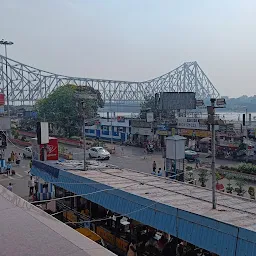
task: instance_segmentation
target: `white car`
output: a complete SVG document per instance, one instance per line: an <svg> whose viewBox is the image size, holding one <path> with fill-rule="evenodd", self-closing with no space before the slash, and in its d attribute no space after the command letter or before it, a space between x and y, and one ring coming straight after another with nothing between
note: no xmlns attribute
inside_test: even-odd
<svg viewBox="0 0 256 256"><path fill-rule="evenodd" d="M23 157L26 158L32 158L32 147L26 147L25 149L24 147Z"/></svg>
<svg viewBox="0 0 256 256"><path fill-rule="evenodd" d="M102 147L93 147L88 150L89 158L95 158L103 160L106 159L106 160L110 159L110 154L107 150Z"/></svg>

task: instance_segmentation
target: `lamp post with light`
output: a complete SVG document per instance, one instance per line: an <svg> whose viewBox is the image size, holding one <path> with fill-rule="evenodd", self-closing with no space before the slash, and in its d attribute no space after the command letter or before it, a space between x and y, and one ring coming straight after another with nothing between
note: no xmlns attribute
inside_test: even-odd
<svg viewBox="0 0 256 256"><path fill-rule="evenodd" d="M7 66L7 46L13 45L14 43L10 41L7 41L3 39L1 40L0 41L0 45L4 45L5 49L6 65L6 90L7 106L7 114L9 118L10 116L9 101L9 89L8 80L8 76L7 71L8 73Z"/></svg>

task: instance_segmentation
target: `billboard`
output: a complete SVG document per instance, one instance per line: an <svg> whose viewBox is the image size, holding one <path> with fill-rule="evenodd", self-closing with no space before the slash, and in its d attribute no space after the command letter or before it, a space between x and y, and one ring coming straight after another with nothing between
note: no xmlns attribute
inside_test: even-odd
<svg viewBox="0 0 256 256"><path fill-rule="evenodd" d="M159 106L160 110L165 110L167 111L172 110L191 109L196 109L196 102L195 93L193 92L162 92L160 95L160 102Z"/></svg>
<svg viewBox="0 0 256 256"><path fill-rule="evenodd" d="M0 117L0 130L1 130L5 131L10 129L11 128L11 124L10 117L8 117L2 116L4 117Z"/></svg>
<svg viewBox="0 0 256 256"><path fill-rule="evenodd" d="M177 128L184 129L191 129L204 130L208 130L208 125L202 124L200 123L200 119L191 117L178 117L177 120Z"/></svg>
<svg viewBox="0 0 256 256"><path fill-rule="evenodd" d="M146 115L147 122L150 123L154 122L154 114L152 112L148 112Z"/></svg>
<svg viewBox="0 0 256 256"><path fill-rule="evenodd" d="M0 105L5 105L5 97L4 93L0 93Z"/></svg>

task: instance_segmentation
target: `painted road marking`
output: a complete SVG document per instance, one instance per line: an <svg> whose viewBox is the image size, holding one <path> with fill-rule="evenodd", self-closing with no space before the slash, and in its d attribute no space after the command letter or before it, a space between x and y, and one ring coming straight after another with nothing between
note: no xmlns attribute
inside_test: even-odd
<svg viewBox="0 0 256 256"><path fill-rule="evenodd" d="M17 173L16 174L16 175L22 178L23 176Z"/></svg>

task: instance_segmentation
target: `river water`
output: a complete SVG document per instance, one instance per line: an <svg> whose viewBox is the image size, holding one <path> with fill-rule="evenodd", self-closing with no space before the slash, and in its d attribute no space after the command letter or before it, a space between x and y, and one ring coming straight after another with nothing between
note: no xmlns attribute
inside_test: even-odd
<svg viewBox="0 0 256 256"><path fill-rule="evenodd" d="M216 113L220 118L224 120L235 121L242 121L243 115L244 114L246 113L241 112L228 112L218 111L217 109ZM117 112L111 114L116 117L117 116L123 116L127 118L135 118L139 116L139 113L118 112ZM251 114L251 119L252 121L256 121L256 112L251 112L253 113L247 113L247 117L246 120L250 119L249 118L249 114ZM199 112L198 115L198 117L205 117L205 119L207 115L206 112ZM99 112L100 116L106 118L107 116L107 112Z"/></svg>

